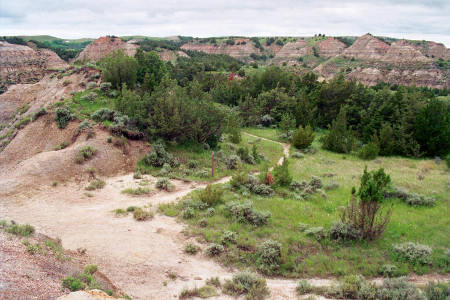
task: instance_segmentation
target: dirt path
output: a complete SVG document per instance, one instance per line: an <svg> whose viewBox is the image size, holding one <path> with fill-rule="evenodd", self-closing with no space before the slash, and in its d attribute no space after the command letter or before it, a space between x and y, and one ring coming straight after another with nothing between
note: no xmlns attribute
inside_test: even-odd
<svg viewBox="0 0 450 300"><path fill-rule="evenodd" d="M258 138L262 140L268 141L279 144L280 145L283 147L283 157L280 158L277 164L280 165L283 163L284 159L284 157L289 158L289 156L290 144L286 143L284 143L272 140L262 137L257 136L249 133L243 132L243 134L254 137L254 138ZM272 170L274 168L272 167L268 170Z"/></svg>
<svg viewBox="0 0 450 300"><path fill-rule="evenodd" d="M200 253L195 256L186 255L183 251L184 245L189 241L194 241L183 234L184 224L178 223L176 219L158 214L151 221L137 222L130 216L118 217L112 212L114 209L151 204L155 211L158 204L173 202L190 193L193 189L205 187L206 183L189 183L173 180L176 189L172 192L155 191L148 196L135 197L120 193L123 188L137 187L143 180L137 180L131 174L108 179L105 188L92 193L93 197L88 197L84 188L88 183L71 182L57 187L43 187L37 192L28 192L0 200L0 218L9 218L21 223L33 224L38 231L50 236L61 237L64 247L73 250L83 247L87 250L86 254L92 262L98 264L101 271L118 287L135 299L175 299L184 287L202 286L205 280L215 275L222 279L231 278L233 271L227 269ZM271 299L293 299L297 297L295 291L297 280L279 279L267 279L271 293ZM333 280L321 279L313 279L310 284L319 285L331 285ZM283 146L285 156L289 156L289 144L278 143ZM155 177L145 176L151 187L156 181ZM231 177L225 177L217 182L223 183L228 181ZM228 296L222 295L215 299L233 299ZM169 278L170 273L178 275L174 281Z"/></svg>

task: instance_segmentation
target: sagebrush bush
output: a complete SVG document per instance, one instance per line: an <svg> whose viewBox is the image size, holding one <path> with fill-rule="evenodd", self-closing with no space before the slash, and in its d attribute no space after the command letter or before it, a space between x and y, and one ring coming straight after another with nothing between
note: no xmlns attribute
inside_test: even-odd
<svg viewBox="0 0 450 300"><path fill-rule="evenodd" d="M276 273L279 269L279 264L281 260L281 243L275 241L269 240L264 242L257 247L257 261L258 269L262 272L268 274Z"/></svg>
<svg viewBox="0 0 450 300"><path fill-rule="evenodd" d="M263 184L255 184L257 185L253 185L251 189L252 192L258 195L265 196L271 196L275 194L275 192L269 185Z"/></svg>
<svg viewBox="0 0 450 300"><path fill-rule="evenodd" d="M107 108L100 108L100 109L96 111L91 115L91 119L97 122L102 122L107 120L112 122L117 114L115 111Z"/></svg>
<svg viewBox="0 0 450 300"><path fill-rule="evenodd" d="M173 190L174 186L170 181L168 178L164 177L163 178L159 178L156 183L156 188L162 189L168 191L169 191Z"/></svg>
<svg viewBox="0 0 450 300"><path fill-rule="evenodd" d="M389 264L383 264L380 268L380 274L381 274L385 277L392 278L390 277L395 277L397 273L397 268L395 265Z"/></svg>
<svg viewBox="0 0 450 300"><path fill-rule="evenodd" d="M386 300L396 299L397 300L423 300L427 298L420 292L418 288L411 284L406 281L408 280L404 277L400 277L398 278L388 279L384 280L382 286L378 287L375 299Z"/></svg>
<svg viewBox="0 0 450 300"><path fill-rule="evenodd" d="M89 92L89 93L81 97L82 102L83 101L87 101L92 102L96 99L97 99L97 94L93 92Z"/></svg>
<svg viewBox="0 0 450 300"><path fill-rule="evenodd" d="M362 235L361 231L348 224L339 221L335 221L329 231L329 234L330 238L338 240L349 240L362 239Z"/></svg>
<svg viewBox="0 0 450 300"><path fill-rule="evenodd" d="M185 252L192 255L196 254L199 250L200 249L199 246L193 243L189 243L187 244L186 244L184 248L184 252Z"/></svg>
<svg viewBox="0 0 450 300"><path fill-rule="evenodd" d="M97 153L97 149L91 146L85 146L81 148L80 149L78 153L75 158L77 164L78 162L79 164L91 158Z"/></svg>
<svg viewBox="0 0 450 300"><path fill-rule="evenodd" d="M222 199L223 191L221 187L216 185L209 185L203 190L199 191L198 196L201 201L205 203L209 206L214 206L222 202Z"/></svg>
<svg viewBox="0 0 450 300"><path fill-rule="evenodd" d="M311 293L313 291L313 287L311 285L307 280L303 279L301 280L300 280L297 286L297 293L300 295Z"/></svg>
<svg viewBox="0 0 450 300"><path fill-rule="evenodd" d="M406 242L398 245L394 245L394 251L407 260L413 263L427 264L430 262L432 250L429 246L425 245L417 244L410 242Z"/></svg>
<svg viewBox="0 0 450 300"><path fill-rule="evenodd" d="M222 235L220 240L222 245L228 245L236 243L237 236L235 232L231 231L224 231Z"/></svg>
<svg viewBox="0 0 450 300"><path fill-rule="evenodd" d="M86 131L86 130L91 128L93 125L92 123L86 120L84 121L79 125L77 130L79 134L80 133Z"/></svg>
<svg viewBox="0 0 450 300"><path fill-rule="evenodd" d="M310 227L312 228L308 228L304 233L309 236L313 237L319 240L324 238L325 236L325 231L323 227Z"/></svg>
<svg viewBox="0 0 450 300"><path fill-rule="evenodd" d="M69 142L65 141L63 142L57 146L54 147L53 150L56 151L66 148L68 145L69 147Z"/></svg>
<svg viewBox="0 0 450 300"><path fill-rule="evenodd" d="M57 123L58 127L58 128L63 129L67 126L67 124L73 117L69 109L65 107L58 107L55 111L55 119Z"/></svg>
<svg viewBox="0 0 450 300"><path fill-rule="evenodd" d="M432 281L434 282L429 282L427 286L425 288L425 292L427 299L432 300L449 300L450 298L450 282L436 282Z"/></svg>
<svg viewBox="0 0 450 300"><path fill-rule="evenodd" d="M328 184L324 187L326 191L327 189L327 191L330 190L334 190L339 188L339 184L337 182L333 181L332 182Z"/></svg>
<svg viewBox="0 0 450 300"><path fill-rule="evenodd" d="M241 159L236 155L229 155L225 160L225 165L226 165L228 169L237 169L241 163Z"/></svg>
<svg viewBox="0 0 450 300"><path fill-rule="evenodd" d="M434 197L430 197L423 195L414 193L410 193L409 191L404 188L400 187L395 187L391 188L388 188L384 190L384 196L387 198L398 198L404 200L407 204L415 206L434 206L435 204L435 199Z"/></svg>
<svg viewBox="0 0 450 300"><path fill-rule="evenodd" d="M304 154L300 152L295 152L290 156L293 158L298 158L296 159L304 158Z"/></svg>
<svg viewBox="0 0 450 300"><path fill-rule="evenodd" d="M243 294L247 294L246 295L245 299L249 299L262 300L267 298L271 294L267 286L265 278L261 278L255 274L251 273L243 272L244 273L234 274L231 280L225 280L225 283L223 285L223 291L224 293L236 296Z"/></svg>
<svg viewBox="0 0 450 300"><path fill-rule="evenodd" d="M100 89L104 92L106 92L110 90L112 86L112 84L108 82L104 82L100 84Z"/></svg>
<svg viewBox="0 0 450 300"><path fill-rule="evenodd" d="M136 220L141 221L147 220L153 218L154 215L153 212L145 210L144 210L141 208L135 208L133 211L133 216Z"/></svg>
<svg viewBox="0 0 450 300"><path fill-rule="evenodd" d="M302 181L302 182L295 180L293 180L290 185L291 190L298 191L303 189L309 184L305 181Z"/></svg>
<svg viewBox="0 0 450 300"><path fill-rule="evenodd" d="M106 182L100 179L98 179L93 181L84 189L90 191L98 189L102 189L106 184Z"/></svg>
<svg viewBox="0 0 450 300"><path fill-rule="evenodd" d="M89 90L93 89L97 87L97 84L94 82L90 82L86 85L86 89Z"/></svg>
<svg viewBox="0 0 450 300"><path fill-rule="evenodd" d="M205 254L209 256L215 256L219 255L224 251L224 247L222 245L214 243L211 243L205 250Z"/></svg>
<svg viewBox="0 0 450 300"><path fill-rule="evenodd" d="M254 210L252 201L247 201L243 203L237 202L228 202L225 206L225 210L230 213L234 220L238 221L236 222L248 223L255 226L261 226L267 224L269 217L270 219L271 213L269 212L261 212Z"/></svg>
<svg viewBox="0 0 450 300"><path fill-rule="evenodd" d="M152 150L149 155L145 157L144 162L148 165L150 165L156 167L161 167L166 163L170 165L172 167L176 167L179 163L177 159L173 157L173 155L167 152L162 144L157 143L152 146Z"/></svg>
<svg viewBox="0 0 450 300"><path fill-rule="evenodd" d="M190 207L185 208L182 212L182 215L183 219L190 219L194 217L195 216L195 212L194 208Z"/></svg>

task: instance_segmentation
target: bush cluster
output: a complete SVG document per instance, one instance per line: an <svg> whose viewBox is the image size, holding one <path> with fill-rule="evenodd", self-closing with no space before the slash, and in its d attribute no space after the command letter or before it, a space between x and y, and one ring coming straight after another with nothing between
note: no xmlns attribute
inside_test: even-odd
<svg viewBox="0 0 450 300"><path fill-rule="evenodd" d="M224 248L223 245L219 244L211 243L205 250L205 254L209 256L217 256L224 252Z"/></svg>
<svg viewBox="0 0 450 300"><path fill-rule="evenodd" d="M214 206L222 202L223 191L221 187L216 185L208 185L205 189L200 191L198 194L199 199L203 202L207 204L209 206Z"/></svg>
<svg viewBox="0 0 450 300"><path fill-rule="evenodd" d="M251 273L244 272L234 275L231 280L225 280L225 283L223 285L223 291L224 293L236 296L243 294L247 294L245 299L265 299L271 294L267 286L265 279Z"/></svg>
<svg viewBox="0 0 450 300"><path fill-rule="evenodd" d="M81 148L80 148L79 152L76 156L75 159L76 163L80 164L89 159L97 153L97 149L91 146L85 146Z"/></svg>
<svg viewBox="0 0 450 300"><path fill-rule="evenodd" d="M432 250L429 246L425 245L417 244L410 242L406 242L398 245L394 245L394 251L401 257L413 263L427 264L430 262Z"/></svg>
<svg viewBox="0 0 450 300"><path fill-rule="evenodd" d="M435 204L435 199L434 197L430 197L415 193L411 193L407 190L401 187L392 187L394 188L389 188L384 190L384 194L386 198L398 198L404 200L407 204L415 206L434 206Z"/></svg>
<svg viewBox="0 0 450 300"><path fill-rule="evenodd" d="M232 215L232 216L237 222L248 223L255 226L261 226L267 224L268 220L271 216L271 212L261 212L254 210L252 201L247 201L243 203L237 202L228 202L225 206L225 210Z"/></svg>
<svg viewBox="0 0 450 300"><path fill-rule="evenodd" d="M257 257L256 261L259 269L262 273L270 274L274 273L278 271L280 266L279 264L281 260L281 244L276 241L269 240L264 242L257 247L257 251L256 253Z"/></svg>
<svg viewBox="0 0 450 300"><path fill-rule="evenodd" d="M58 128L63 129L67 126L67 124L73 117L69 109L65 107L58 107L55 111L55 119L57 123L58 127Z"/></svg>
<svg viewBox="0 0 450 300"><path fill-rule="evenodd" d="M167 191L171 191L174 187L174 186L170 181L168 178L164 177L159 179L158 179L156 183L156 188L162 189Z"/></svg>
<svg viewBox="0 0 450 300"><path fill-rule="evenodd" d="M149 155L145 157L144 162L148 165L150 165L156 167L161 167L166 163L173 167L177 166L179 163L177 159L173 157L173 155L167 152L163 145L159 143L157 143L153 145L152 150L149 154Z"/></svg>

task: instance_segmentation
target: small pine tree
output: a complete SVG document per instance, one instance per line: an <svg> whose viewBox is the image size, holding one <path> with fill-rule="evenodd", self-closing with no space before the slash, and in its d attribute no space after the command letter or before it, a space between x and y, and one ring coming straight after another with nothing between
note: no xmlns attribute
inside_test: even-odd
<svg viewBox="0 0 450 300"><path fill-rule="evenodd" d="M236 115L230 115L228 119L227 126L227 130L229 134L229 138L231 142L235 144L239 144L241 141L242 140L240 128L240 122Z"/></svg>
<svg viewBox="0 0 450 300"><path fill-rule="evenodd" d="M354 138L351 130L347 128L346 112L345 108L341 108L337 116L336 120L332 120L332 125L329 129L329 133L322 138L324 149L339 153L348 153L352 150L354 143Z"/></svg>
<svg viewBox="0 0 450 300"><path fill-rule="evenodd" d="M291 114L287 114L287 113L283 115L279 126L280 132L284 134L288 134L291 129L295 128L296 122L295 118L293 118Z"/></svg>
<svg viewBox="0 0 450 300"><path fill-rule="evenodd" d="M315 136L315 134L311 127L311 126L308 125L304 128L300 125L298 129L294 132L292 139L292 143L296 148L300 149L304 149L310 146L314 140Z"/></svg>
<svg viewBox="0 0 450 300"><path fill-rule="evenodd" d="M275 183L281 186L288 186L290 185L292 181L292 177L289 170L289 163L286 157L284 157L283 162L282 164L275 167L273 171L275 180Z"/></svg>

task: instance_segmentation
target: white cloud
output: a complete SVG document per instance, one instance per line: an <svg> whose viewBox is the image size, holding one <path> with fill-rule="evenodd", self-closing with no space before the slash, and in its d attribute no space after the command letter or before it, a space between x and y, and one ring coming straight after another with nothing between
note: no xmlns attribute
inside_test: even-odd
<svg viewBox="0 0 450 300"><path fill-rule="evenodd" d="M266 35L279 35L302 36L323 33L327 35L359 35L369 32L375 35L403 38L430 39L450 45L450 1L410 0L331 1L327 0L311 1L280 0L276 1L200 0L187 1L177 0L151 1L139 0L129 1L107 0L89 1L85 0L73 1L66 0L56 1L24 0L20 1L0 0L0 35L27 35L48 34L64 38L96 37L108 34L121 35L137 35L158 36L185 35L205 37L210 36L243 35L249 36Z"/></svg>

